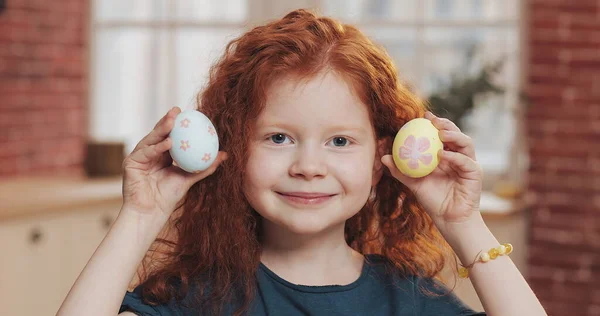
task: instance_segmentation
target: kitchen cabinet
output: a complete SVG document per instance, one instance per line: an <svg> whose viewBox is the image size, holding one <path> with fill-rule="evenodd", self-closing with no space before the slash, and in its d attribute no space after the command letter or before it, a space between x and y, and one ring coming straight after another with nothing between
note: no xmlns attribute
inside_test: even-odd
<svg viewBox="0 0 600 316"><path fill-rule="evenodd" d="M23 182L10 187L5 183L0 184L0 315L55 315L71 287L116 218L121 207L120 181L114 179L99 186L94 182L72 180L60 182L32 181L29 191ZM61 197L46 193L50 191L55 192L61 188L71 191ZM10 195L10 191L19 187L19 192ZM36 201L26 201L35 197L38 192ZM40 199L46 199L45 203Z"/></svg>
<svg viewBox="0 0 600 316"><path fill-rule="evenodd" d="M66 271L68 263L67 252L62 245L66 242L67 236L62 229L68 225L65 218L43 217L45 218L11 221L0 224L0 248L2 252L2 258L0 262L0 315L44 315L56 305L58 298L53 294L64 287Z"/></svg>

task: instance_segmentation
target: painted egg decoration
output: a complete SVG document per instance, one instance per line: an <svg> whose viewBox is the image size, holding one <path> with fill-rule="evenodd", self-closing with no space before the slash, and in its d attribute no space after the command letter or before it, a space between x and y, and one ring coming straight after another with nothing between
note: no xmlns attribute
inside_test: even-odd
<svg viewBox="0 0 600 316"><path fill-rule="evenodd" d="M443 144L440 139L438 133L438 129L434 127L430 120L423 118L416 118L406 123L398 132L394 140L392 151L393 160L397 168L405 175L414 178L418 178L426 176L435 170L439 162L438 155L438 151L443 148Z"/></svg>
<svg viewBox="0 0 600 316"><path fill-rule="evenodd" d="M169 135L172 141L172 145L169 151L172 158L180 168L188 172L193 173L201 172L211 166L218 154L219 146L218 137L213 124L203 113L193 109L183 111L177 115L174 126Z"/></svg>

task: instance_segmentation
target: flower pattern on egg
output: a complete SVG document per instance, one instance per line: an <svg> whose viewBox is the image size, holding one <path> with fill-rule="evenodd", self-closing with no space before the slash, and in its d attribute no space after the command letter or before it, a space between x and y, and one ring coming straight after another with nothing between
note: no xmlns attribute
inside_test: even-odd
<svg viewBox="0 0 600 316"><path fill-rule="evenodd" d="M210 161L211 157L211 154L209 153L205 153L202 159L202 161L206 162Z"/></svg>
<svg viewBox="0 0 600 316"><path fill-rule="evenodd" d="M189 143L189 141L187 141L181 140L181 144L180 149L184 150L182 151L187 151L188 148L192 148L191 147Z"/></svg>
<svg viewBox="0 0 600 316"><path fill-rule="evenodd" d="M426 165L428 165L432 162L433 158L430 153L425 153L430 147L430 140L426 137L421 137L417 139L412 135L409 135L404 142L400 149L400 158L404 160L408 160L408 167L412 169L417 169L419 166L419 161Z"/></svg>
<svg viewBox="0 0 600 316"><path fill-rule="evenodd" d="M188 128L190 123L192 122L187 118L186 118L180 122L181 125L180 126L184 128Z"/></svg>
<svg viewBox="0 0 600 316"><path fill-rule="evenodd" d="M212 136L214 136L216 133L213 127L212 126L208 126L208 133Z"/></svg>

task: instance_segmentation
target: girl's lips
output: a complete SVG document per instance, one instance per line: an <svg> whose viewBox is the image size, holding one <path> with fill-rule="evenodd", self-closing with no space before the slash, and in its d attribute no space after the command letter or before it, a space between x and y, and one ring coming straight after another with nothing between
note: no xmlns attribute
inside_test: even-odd
<svg viewBox="0 0 600 316"><path fill-rule="evenodd" d="M296 204L307 205L315 205L323 203L328 201L332 199L335 195L325 195L313 194L305 195L305 197L296 195L289 195L289 193L285 193L275 192L286 201ZM296 194L298 193L293 193Z"/></svg>
<svg viewBox="0 0 600 316"><path fill-rule="evenodd" d="M326 196L331 196L336 194L323 193L319 192L276 192L278 193L289 196L293 196L305 198L314 198Z"/></svg>

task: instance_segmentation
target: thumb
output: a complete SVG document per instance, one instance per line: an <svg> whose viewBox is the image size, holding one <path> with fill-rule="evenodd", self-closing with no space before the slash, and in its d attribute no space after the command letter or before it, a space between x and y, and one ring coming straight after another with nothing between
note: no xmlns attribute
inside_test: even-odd
<svg viewBox="0 0 600 316"><path fill-rule="evenodd" d="M410 189L414 191L418 180L407 176L402 173L396 166L391 155L387 154L389 155L385 155L381 158L381 162L387 167L390 172L392 176L402 183Z"/></svg>

